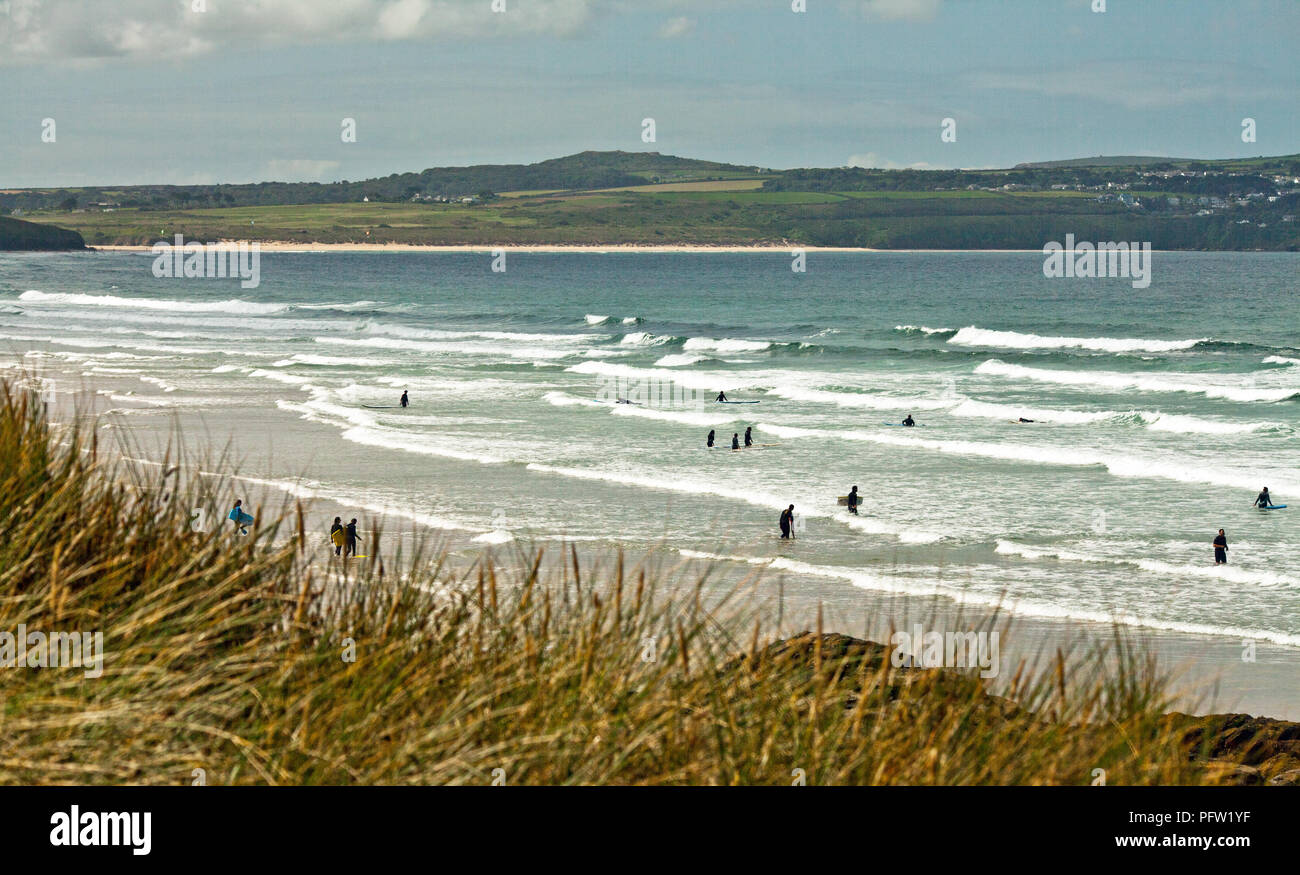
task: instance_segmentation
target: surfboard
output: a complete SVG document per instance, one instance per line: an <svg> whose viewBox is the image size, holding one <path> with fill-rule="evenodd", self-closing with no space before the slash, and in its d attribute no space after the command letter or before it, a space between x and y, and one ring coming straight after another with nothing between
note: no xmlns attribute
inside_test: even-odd
<svg viewBox="0 0 1300 875"><path fill-rule="evenodd" d="M735 401L731 400L721 401L716 401L716 399L714 403L732 404L751 404L762 403L758 400L743 400Z"/></svg>
<svg viewBox="0 0 1300 875"><path fill-rule="evenodd" d="M882 424L886 426L903 427L924 427L924 424L916 424L912 426L906 426L902 423L886 422Z"/></svg>
<svg viewBox="0 0 1300 875"><path fill-rule="evenodd" d="M848 506L848 496L840 496L837 500L837 504L841 506ZM863 502L861 493L858 496L858 506L861 506Z"/></svg>
<svg viewBox="0 0 1300 875"><path fill-rule="evenodd" d="M1284 504L1285 505L1269 505L1261 509L1269 510L1284 509L1288 506Z"/></svg>
<svg viewBox="0 0 1300 875"><path fill-rule="evenodd" d="M373 409L397 409L401 407L401 405L377 405L363 404L362 406L366 408Z"/></svg>
<svg viewBox="0 0 1300 875"><path fill-rule="evenodd" d="M232 509L231 513L227 517L242 527L251 524L255 521L254 517L241 511L236 511Z"/></svg>

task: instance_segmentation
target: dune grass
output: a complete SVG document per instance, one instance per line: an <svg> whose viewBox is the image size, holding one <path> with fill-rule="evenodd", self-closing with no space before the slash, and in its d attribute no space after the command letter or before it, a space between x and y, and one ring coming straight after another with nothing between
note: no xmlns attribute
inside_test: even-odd
<svg viewBox="0 0 1300 875"><path fill-rule="evenodd" d="M0 630L102 631L105 651L102 675L94 679L79 668L0 668L5 731L0 737L0 782L32 784L591 784L1090 784L1102 768L1108 783L1200 783L1213 779L1160 720L1167 703L1163 679L1120 639L1115 652L1018 668L1012 701L988 695L979 677L966 671L895 668L886 647L815 632L778 642L744 606L749 580L719 596L702 580L614 557L583 567L572 549L553 556L529 547L454 573L434 548L380 557L378 540L346 567L308 544L302 508L294 505L240 537L228 521L196 532L190 508L226 506L231 492L221 478L185 477L185 460L172 459L146 475L97 445L93 426L51 424L38 397L17 382L0 382L0 490L5 537L0 540Z"/></svg>

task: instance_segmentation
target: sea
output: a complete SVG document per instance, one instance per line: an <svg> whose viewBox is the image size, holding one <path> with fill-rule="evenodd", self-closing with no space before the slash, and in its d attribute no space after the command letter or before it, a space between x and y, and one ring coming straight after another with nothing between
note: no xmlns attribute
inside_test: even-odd
<svg viewBox="0 0 1300 875"><path fill-rule="evenodd" d="M785 252L467 252L262 252L259 286L246 290L238 279L158 278L149 252L0 255L0 350L9 368L39 366L63 393L93 391L129 429L190 415L241 457L241 473L261 482L457 533L480 545L558 541L598 548L649 549L787 575L811 595L846 609L879 593L929 595L1027 618L1103 623L1300 652L1300 254L1155 252L1149 288L1125 278L1047 277L1037 252L808 252L803 264ZM1221 528L1229 541L1228 565L1215 566L1211 542ZM1288 509L1262 512L1251 504L1264 486ZM795 505L794 539L779 538L778 515ZM855 484L863 499L858 516L836 502ZM754 447L729 448L748 428Z"/></svg>

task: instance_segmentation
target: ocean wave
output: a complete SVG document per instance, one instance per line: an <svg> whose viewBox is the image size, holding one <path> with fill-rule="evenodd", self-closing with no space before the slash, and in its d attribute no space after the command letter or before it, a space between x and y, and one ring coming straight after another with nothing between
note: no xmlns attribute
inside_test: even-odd
<svg viewBox="0 0 1300 875"><path fill-rule="evenodd" d="M1106 422L1119 425L1138 425L1153 431L1196 434L1240 434L1265 431L1290 432L1290 428L1280 423L1254 422L1233 422L1221 420L1209 420L1188 415L1169 414L1158 411L1129 410L1125 411L1087 411L1041 408L985 402L968 399L950 410L949 416L988 418L1015 421L1022 417L1044 424L1092 424Z"/></svg>
<svg viewBox="0 0 1300 875"><path fill-rule="evenodd" d="M625 335L621 338L620 343L625 345L640 346L658 346L680 341L682 339L671 335L654 335L647 332L633 332Z"/></svg>
<svg viewBox="0 0 1300 875"><path fill-rule="evenodd" d="M996 593L983 593L938 582L919 582L899 576L889 576L846 567L822 566L783 557L758 557L728 556L689 550L678 550L682 556L715 561L731 561L763 566L796 574L843 580L860 589L919 596L943 595L958 604L968 604L992 608L1025 617L1076 620L1112 625L1116 624L1171 632L1236 640L1247 639L1268 641L1285 646L1300 647L1300 635L1269 630L1203 623L1187 623L1120 610L1104 611L1048 603Z"/></svg>
<svg viewBox="0 0 1300 875"><path fill-rule="evenodd" d="M1028 334L1012 331L1000 331L969 326L959 330L947 342L955 345L997 347L1016 349L1044 349L1077 348L1109 352L1166 352L1190 349L1210 339L1206 338L1172 341L1097 337L1089 338Z"/></svg>
<svg viewBox="0 0 1300 875"><path fill-rule="evenodd" d="M657 367L676 367L687 366L709 360L708 356L700 354L693 354L683 353L665 355L653 364Z"/></svg>
<svg viewBox="0 0 1300 875"><path fill-rule="evenodd" d="M73 293L48 293L30 289L19 296L19 300L28 304L115 307L134 309L179 312L217 312L264 315L288 311L290 305L252 302L236 299L209 302L143 298L126 298L108 295L93 295Z"/></svg>
<svg viewBox="0 0 1300 875"><path fill-rule="evenodd" d="M1295 388L1263 388L1244 384L1233 385L1204 382L1191 382L1199 378L1193 375L1186 375L1181 378L1105 372L1056 370L1030 367L1006 363L994 358L981 363L974 373L1072 386L1101 388L1119 392L1131 390L1158 393L1187 393L1242 402L1274 402L1294 399L1300 396Z"/></svg>
<svg viewBox="0 0 1300 875"><path fill-rule="evenodd" d="M1225 580L1246 585L1266 587L1287 586L1291 587L1300 586L1300 581L1264 570L1256 570L1238 565L1176 564L1148 558L1130 558L1099 553L1084 553L1052 547L1032 547L1007 540L998 539L994 550L1001 554L1017 556L1028 560L1051 559L1073 562L1115 564L1136 568L1165 577L1191 577L1215 580ZM1187 545L1187 552L1205 554L1207 549L1204 544Z"/></svg>
<svg viewBox="0 0 1300 875"><path fill-rule="evenodd" d="M275 362L270 366L279 368L300 365L327 367L343 367L356 368L385 367L393 365L394 361L390 359L324 356L301 353Z"/></svg>
<svg viewBox="0 0 1300 875"><path fill-rule="evenodd" d="M950 337L958 332L958 329L938 328L933 328L925 326L909 325L895 325L894 330L905 334L936 335L946 335Z"/></svg>
<svg viewBox="0 0 1300 875"><path fill-rule="evenodd" d="M584 317L586 324L593 326L609 323L613 321L613 317L605 315L588 314Z"/></svg>
<svg viewBox="0 0 1300 875"><path fill-rule="evenodd" d="M1263 361L1263 364L1300 365L1300 359L1274 355L1266 357Z"/></svg>
<svg viewBox="0 0 1300 875"><path fill-rule="evenodd" d="M755 341L736 339L716 339L704 337L693 337L686 340L683 344L683 350L708 350L723 353L734 353L755 352L767 350L773 346L772 342L766 341Z"/></svg>
<svg viewBox="0 0 1300 875"><path fill-rule="evenodd" d="M891 396L876 394L840 392L800 387L786 387L778 386L770 389L769 393L789 400L814 403L833 404L842 407L889 411L924 410L940 410L951 406L961 399L948 400L929 398Z"/></svg>

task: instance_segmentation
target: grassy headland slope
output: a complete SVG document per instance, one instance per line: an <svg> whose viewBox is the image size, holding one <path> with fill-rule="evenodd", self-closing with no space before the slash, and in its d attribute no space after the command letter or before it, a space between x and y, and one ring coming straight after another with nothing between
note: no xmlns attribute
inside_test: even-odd
<svg viewBox="0 0 1300 875"><path fill-rule="evenodd" d="M0 251L45 250L66 250L85 249L85 244L82 235L75 231L49 224L23 221L9 217L0 216Z"/></svg>

